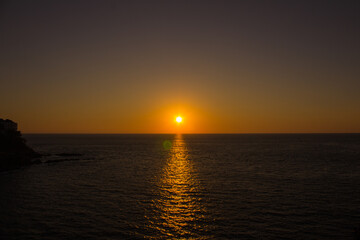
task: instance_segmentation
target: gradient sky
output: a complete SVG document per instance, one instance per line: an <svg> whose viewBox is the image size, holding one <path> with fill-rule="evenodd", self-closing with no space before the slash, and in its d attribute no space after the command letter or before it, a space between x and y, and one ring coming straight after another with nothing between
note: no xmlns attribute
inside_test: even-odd
<svg viewBox="0 0 360 240"><path fill-rule="evenodd" d="M197 133L255 133L360 132L360 1L150 1L63 1L1 1L0 11L0 118L9 118L19 123L20 131L27 133L168 133L174 132ZM183 124L177 126L174 119L177 114L184 118Z"/></svg>

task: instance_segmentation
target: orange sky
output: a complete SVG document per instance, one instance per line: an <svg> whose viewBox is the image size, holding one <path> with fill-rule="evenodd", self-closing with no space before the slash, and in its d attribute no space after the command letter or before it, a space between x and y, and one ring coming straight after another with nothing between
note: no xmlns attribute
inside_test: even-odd
<svg viewBox="0 0 360 240"><path fill-rule="evenodd" d="M0 47L0 118L9 118L19 123L20 130L25 133L272 133L360 132L360 67L360 28L358 20L358 8L348 3L328 3L321 5L298 2L276 2L265 1L261 4L250 1L230 1L225 4L215 1L200 1L192 3L154 1L118 2L96 1L92 4L73 3L54 1L32 3L7 1L2 8L0 23L2 35ZM185 119L179 127L173 119L179 114Z"/></svg>

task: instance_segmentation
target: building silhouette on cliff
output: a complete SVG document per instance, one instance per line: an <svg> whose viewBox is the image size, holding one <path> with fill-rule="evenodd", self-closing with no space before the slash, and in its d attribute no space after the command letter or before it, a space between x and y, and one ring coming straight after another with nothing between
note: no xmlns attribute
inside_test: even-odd
<svg viewBox="0 0 360 240"><path fill-rule="evenodd" d="M0 133L11 132L15 132L17 131L17 127L18 127L17 123L12 121L12 120L7 119L5 120L0 118Z"/></svg>

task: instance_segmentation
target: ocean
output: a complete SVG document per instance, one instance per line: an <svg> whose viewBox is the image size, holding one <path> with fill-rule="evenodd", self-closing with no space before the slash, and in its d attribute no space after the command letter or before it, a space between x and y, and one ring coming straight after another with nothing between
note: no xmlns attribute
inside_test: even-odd
<svg viewBox="0 0 360 240"><path fill-rule="evenodd" d="M0 239L45 239L49 240L72 239L267 239L356 239L356 232L360 230L360 134L245 134L125 135L24 134L28 144L35 150L46 155L42 159L42 163L19 169L0 173Z"/></svg>

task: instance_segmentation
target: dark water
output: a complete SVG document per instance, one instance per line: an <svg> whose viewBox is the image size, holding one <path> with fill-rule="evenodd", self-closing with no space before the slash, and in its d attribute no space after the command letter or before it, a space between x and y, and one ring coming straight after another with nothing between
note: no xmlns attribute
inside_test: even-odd
<svg viewBox="0 0 360 240"><path fill-rule="evenodd" d="M0 173L0 239L233 239L354 239L355 229L360 227L360 134L325 134L321 135L108 135L25 135L31 147L43 153L80 153L82 156L49 156L42 159L45 163L13 171Z"/></svg>

